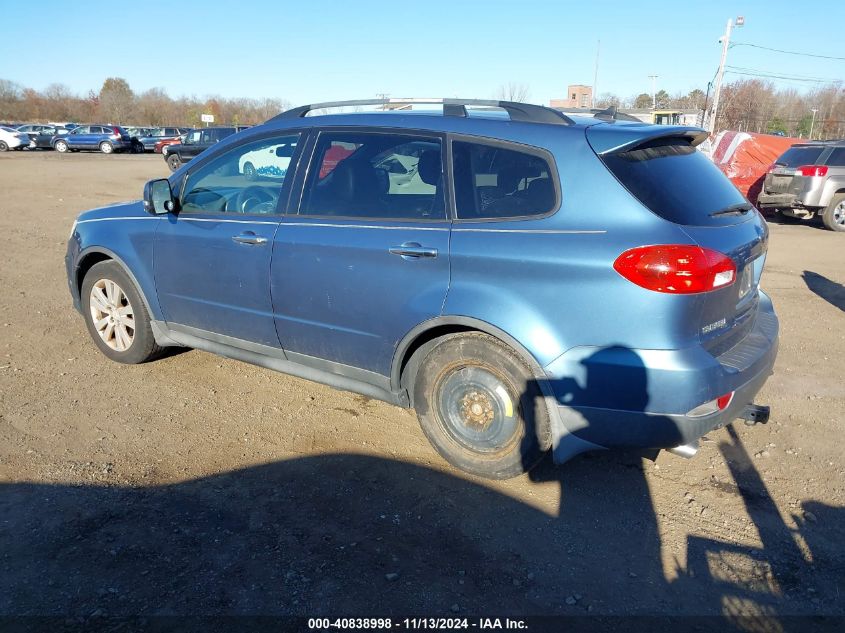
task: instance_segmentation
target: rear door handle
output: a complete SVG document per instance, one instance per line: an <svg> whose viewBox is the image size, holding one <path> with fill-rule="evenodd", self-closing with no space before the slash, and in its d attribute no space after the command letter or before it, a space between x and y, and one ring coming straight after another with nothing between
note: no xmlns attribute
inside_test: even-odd
<svg viewBox="0 0 845 633"><path fill-rule="evenodd" d="M256 235L253 231L247 231L232 237L232 240L238 243L249 245L262 245L268 242L268 238Z"/></svg>
<svg viewBox="0 0 845 633"><path fill-rule="evenodd" d="M389 250L389 254L398 255L406 259L429 258L434 258L438 256L438 251L436 248L424 247L416 242L406 242L399 246L391 247Z"/></svg>

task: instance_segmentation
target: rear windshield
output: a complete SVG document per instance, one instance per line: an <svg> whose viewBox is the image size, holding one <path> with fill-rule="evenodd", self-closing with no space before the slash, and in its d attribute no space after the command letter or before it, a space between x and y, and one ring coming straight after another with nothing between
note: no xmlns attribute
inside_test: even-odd
<svg viewBox="0 0 845 633"><path fill-rule="evenodd" d="M711 161L684 139L662 139L629 151L602 156L602 160L619 181L642 203L658 216L675 223L694 226L711 226L737 223L737 215L710 216L715 212L746 202L745 198Z"/></svg>
<svg viewBox="0 0 845 633"><path fill-rule="evenodd" d="M818 146L793 146L780 157L776 160L776 164L788 167L797 167L805 165L811 165L815 163L824 149L824 147Z"/></svg>

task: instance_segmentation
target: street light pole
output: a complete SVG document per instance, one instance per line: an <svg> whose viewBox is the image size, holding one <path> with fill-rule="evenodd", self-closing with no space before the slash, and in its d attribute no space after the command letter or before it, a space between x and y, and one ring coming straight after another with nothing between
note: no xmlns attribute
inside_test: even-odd
<svg viewBox="0 0 845 633"><path fill-rule="evenodd" d="M658 75L654 74L653 75L649 75L649 76L652 80L652 89L653 105L652 109L656 111L656 78L658 78Z"/></svg>
<svg viewBox="0 0 845 633"><path fill-rule="evenodd" d="M811 111L812 111L812 115L811 126L809 133L809 140L812 140L812 136L813 134L815 117L817 112L817 108L812 108Z"/></svg>
<svg viewBox="0 0 845 633"><path fill-rule="evenodd" d="M722 49L720 62L715 81L713 102L709 124L707 128L711 134L715 132L721 90L727 55L729 47L731 33L734 26L733 19L728 19L725 34L721 37ZM744 25L744 18L739 16L736 22L737 27Z"/></svg>

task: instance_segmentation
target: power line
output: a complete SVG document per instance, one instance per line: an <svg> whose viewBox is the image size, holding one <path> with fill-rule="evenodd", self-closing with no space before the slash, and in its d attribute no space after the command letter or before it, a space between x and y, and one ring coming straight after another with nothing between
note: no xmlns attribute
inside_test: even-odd
<svg viewBox="0 0 845 633"><path fill-rule="evenodd" d="M759 76L770 76L774 78L801 80L823 82L833 83L842 82L842 80L838 79L806 75L788 74L781 74L774 71L753 68L728 65L726 69L743 72L751 74L759 74Z"/></svg>
<svg viewBox="0 0 845 633"><path fill-rule="evenodd" d="M726 69L726 73L737 75L749 76L767 79L776 79L786 81L791 81L822 84L829 83L838 83L842 80L832 80L791 76L787 76L772 74L768 74L753 72L746 72L730 69Z"/></svg>
<svg viewBox="0 0 845 633"><path fill-rule="evenodd" d="M736 46L747 46L764 50L786 54L833 60L845 61L845 57L831 56L785 50L762 46L750 43L740 42L731 43L731 47Z"/></svg>

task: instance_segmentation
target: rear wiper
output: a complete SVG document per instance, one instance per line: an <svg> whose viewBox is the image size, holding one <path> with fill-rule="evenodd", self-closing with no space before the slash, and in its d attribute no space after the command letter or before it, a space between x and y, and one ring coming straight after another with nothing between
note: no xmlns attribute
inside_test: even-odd
<svg viewBox="0 0 845 633"><path fill-rule="evenodd" d="M743 214L753 209L754 208L752 204L748 202L744 202L728 206L720 210L710 213L710 217L735 214Z"/></svg>

